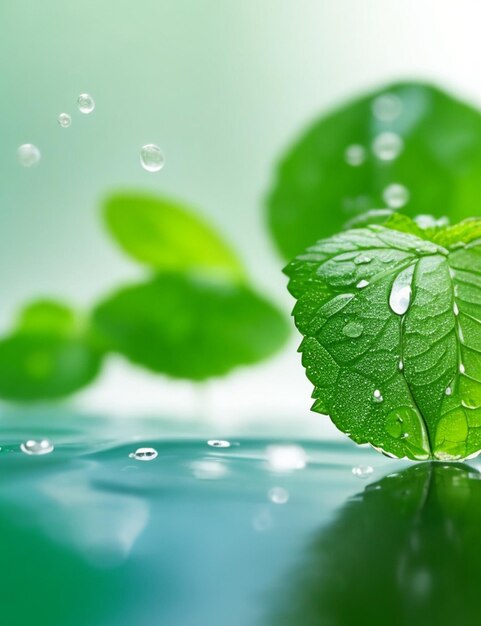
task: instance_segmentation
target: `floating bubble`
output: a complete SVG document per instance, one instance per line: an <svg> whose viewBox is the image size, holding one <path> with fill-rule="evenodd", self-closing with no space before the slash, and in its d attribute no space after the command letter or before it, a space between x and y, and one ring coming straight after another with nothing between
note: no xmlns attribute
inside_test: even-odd
<svg viewBox="0 0 481 626"><path fill-rule="evenodd" d="M387 93L379 96L372 102L372 110L373 114L379 121L386 122L391 122L398 118L402 111L402 100L396 95Z"/></svg>
<svg viewBox="0 0 481 626"><path fill-rule="evenodd" d="M383 402L383 397L380 390L379 389L375 389L373 393L373 401L377 403L379 403Z"/></svg>
<svg viewBox="0 0 481 626"><path fill-rule="evenodd" d="M275 504L284 504L288 502L289 498L289 494L287 490L281 487L275 487L270 489L268 493L268 497L271 502Z"/></svg>
<svg viewBox="0 0 481 626"><path fill-rule="evenodd" d="M86 114L90 114L95 108L95 104L94 100L90 94L83 93L78 96L77 101L78 108L81 113Z"/></svg>
<svg viewBox="0 0 481 626"><path fill-rule="evenodd" d="M379 134L374 140L372 144L372 150L376 157L384 161L391 161L397 158L403 149L404 144L402 138L395 133L388 131Z"/></svg>
<svg viewBox="0 0 481 626"><path fill-rule="evenodd" d="M54 449L54 444L47 439L37 440L30 439L21 444L20 448L22 452L28 455L43 455L51 453Z"/></svg>
<svg viewBox="0 0 481 626"><path fill-rule="evenodd" d="M365 148L361 145L357 144L352 144L346 148L345 157L346 163L354 167L362 165L364 163L366 156L366 152Z"/></svg>
<svg viewBox="0 0 481 626"><path fill-rule="evenodd" d="M61 113L58 117L58 121L59 125L63 128L67 128L70 127L72 120L71 116L67 113Z"/></svg>
<svg viewBox="0 0 481 626"><path fill-rule="evenodd" d="M352 468L352 472L354 476L364 479L371 475L374 471L372 467L368 465L367 466L361 465L359 465Z"/></svg>
<svg viewBox="0 0 481 626"><path fill-rule="evenodd" d="M138 449L133 453L129 454L129 457L139 461L149 461L153 460L158 456L158 452L153 448L147 447L143 447Z"/></svg>
<svg viewBox="0 0 481 626"><path fill-rule="evenodd" d="M17 150L17 157L20 164L24 167L31 167L37 165L41 158L41 154L38 148L35 145L27 143L20 146Z"/></svg>
<svg viewBox="0 0 481 626"><path fill-rule="evenodd" d="M307 457L305 450L301 447L293 444L287 445L274 445L268 446L266 450L268 465L271 470L279 472L303 469L306 465Z"/></svg>
<svg viewBox="0 0 481 626"><path fill-rule="evenodd" d="M208 440L207 442L209 446L217 448L228 448L232 445L229 441L225 440Z"/></svg>
<svg viewBox="0 0 481 626"><path fill-rule="evenodd" d="M410 196L409 192L406 187L400 184L395 183L386 187L383 192L383 198L387 205L391 208L395 209L403 207L408 201Z"/></svg>
<svg viewBox="0 0 481 626"><path fill-rule="evenodd" d="M165 163L165 159L163 154L161 150L157 145L153 144L148 144L141 147L140 157L140 161L142 166L146 171L153 172L158 172L164 167Z"/></svg>

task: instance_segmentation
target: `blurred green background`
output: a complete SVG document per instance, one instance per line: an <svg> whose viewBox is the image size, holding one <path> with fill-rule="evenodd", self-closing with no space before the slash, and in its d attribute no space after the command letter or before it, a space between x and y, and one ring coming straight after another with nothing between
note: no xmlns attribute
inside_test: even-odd
<svg viewBox="0 0 481 626"><path fill-rule="evenodd" d="M426 0L422 3L373 0L367 6L354 0L326 1L312 0L212 1L208 0L68 3L51 0L15 2L8 0L0 5L0 72L2 84L0 127L0 208L3 226L0 230L0 325L6 328L19 305L34 296L55 295L80 308L89 306L119 283L138 276L141 271L110 243L99 218L100 199L118 187L157 191L183 199L195 206L236 246L255 283L289 312L291 305L280 270L283 264L267 234L263 203L278 156L313 117L361 91L398 78L416 78L434 81L476 104L481 102L481 89L476 80L479 64L478 28L481 5L469 0L451 4ZM282 355L264 364L235 372L225 379L209 383L202 392L208 418L223 423L293 422L313 435L336 436L329 421L309 414L310 390L295 351L299 339L294 335ZM189 383L171 382L136 369L113 357L98 382L74 399L79 408L113 414L172 415L186 418L198 413L198 391ZM139 166L139 149L145 143L158 143L166 154L166 168L152 175ZM22 169L16 161L16 148L26 141L37 144L43 155L38 168ZM79 114L75 101L80 92L92 93L97 107L90 117ZM64 110L74 117L71 128L59 128L56 117Z"/></svg>

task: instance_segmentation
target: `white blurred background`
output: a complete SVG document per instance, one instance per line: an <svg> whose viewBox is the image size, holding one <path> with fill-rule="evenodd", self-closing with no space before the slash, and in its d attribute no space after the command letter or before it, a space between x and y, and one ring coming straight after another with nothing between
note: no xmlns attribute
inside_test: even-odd
<svg viewBox="0 0 481 626"><path fill-rule="evenodd" d="M0 78L2 86L0 125L0 325L6 329L19 305L36 295L58 296L78 307L88 308L99 296L143 271L123 256L105 234L99 218L99 199L118 187L150 189L187 200L202 211L238 249L256 285L289 311L292 303L285 290L282 264L265 227L263 199L271 180L273 166L284 149L314 117L356 93L398 78L418 78L433 82L481 105L481 4L475 0L242 0L102 0L75 2L52 0L6 0L0 4ZM224 428L284 424L292 432L327 437L337 436L329 420L309 413L311 385L306 381L296 350L299 339L294 333L283 354L260 366L240 370L201 389L149 374L116 358L109 361L100 380L72 400L82 410L126 416L137 414L208 420ZM158 175L145 172L138 163L139 147L153 141L165 150L167 165ZM32 141L42 150L42 162L34 170L19 169L15 154L18 144ZM74 105L79 92L92 93L97 105L92 116L81 116ZM59 129L57 115L64 110L74 115L70 129Z"/></svg>

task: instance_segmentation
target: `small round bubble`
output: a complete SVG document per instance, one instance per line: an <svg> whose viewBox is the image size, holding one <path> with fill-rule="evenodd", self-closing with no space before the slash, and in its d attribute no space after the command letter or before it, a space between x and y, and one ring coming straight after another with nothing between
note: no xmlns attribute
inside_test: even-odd
<svg viewBox="0 0 481 626"><path fill-rule="evenodd" d="M140 161L142 166L146 171L151 172L158 172L164 167L165 163L165 159L163 154L161 150L157 145L153 144L148 144L141 147L140 157Z"/></svg>
<svg viewBox="0 0 481 626"><path fill-rule="evenodd" d="M359 465L354 467L353 466L352 471L353 475L359 478L364 479L371 475L374 471L372 467L370 466Z"/></svg>
<svg viewBox="0 0 481 626"><path fill-rule="evenodd" d="M90 94L83 93L78 96L77 101L77 105L80 112L84 114L90 114L95 108L95 104L94 100Z"/></svg>
<svg viewBox="0 0 481 626"><path fill-rule="evenodd" d="M58 117L58 121L59 125L63 128L67 128L71 126L72 120L71 116L67 113L61 113Z"/></svg>
<svg viewBox="0 0 481 626"><path fill-rule="evenodd" d="M408 202L409 198L409 191L403 185L395 183L388 186L384 189L383 194L383 198L386 203L390 208L397 209L402 207Z"/></svg>
<svg viewBox="0 0 481 626"><path fill-rule="evenodd" d="M153 448L147 447L139 448L133 453L129 454L129 457L139 461L149 461L153 460L158 456L158 452Z"/></svg>
<svg viewBox="0 0 481 626"><path fill-rule="evenodd" d="M54 444L47 439L37 440L30 439L20 445L20 448L22 452L28 455L43 455L51 453L54 449Z"/></svg>
<svg viewBox="0 0 481 626"><path fill-rule="evenodd" d="M41 156L40 150L33 144L27 144L20 145L17 151L17 155L18 161L22 167L31 167L37 165L40 160Z"/></svg>

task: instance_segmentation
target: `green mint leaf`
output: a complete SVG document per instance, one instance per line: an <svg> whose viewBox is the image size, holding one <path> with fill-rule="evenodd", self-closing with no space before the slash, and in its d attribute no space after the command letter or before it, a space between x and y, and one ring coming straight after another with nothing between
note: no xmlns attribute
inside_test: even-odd
<svg viewBox="0 0 481 626"><path fill-rule="evenodd" d="M481 238L481 219L477 218L470 218L452 226L447 227L436 232L433 237L433 241L447 248L458 247L462 244L467 244Z"/></svg>
<svg viewBox="0 0 481 626"><path fill-rule="evenodd" d="M105 202L105 217L109 230L124 251L138 261L147 265L158 271L179 271L202 270L229 276L237 280L244 279L244 270L240 261L232 249L211 226L197 216L192 209L171 199L137 193L126 193L113 195Z"/></svg>
<svg viewBox="0 0 481 626"><path fill-rule="evenodd" d="M367 94L320 118L294 144L281 159L267 202L269 225L276 244L286 259L291 259L317 240L341 231L347 222L370 209L394 208L412 217L420 213L432 214L436 219L447 215L453 223L471 216L474 207L481 206L481 116L480 112L434 87L418 83L397 83Z"/></svg>
<svg viewBox="0 0 481 626"><path fill-rule="evenodd" d="M69 395L90 383L100 371L102 354L87 325L75 315L73 311L64 305L54 301L42 300L31 303L23 309L12 332L0 340L0 397L12 401L32 401L54 399Z"/></svg>
<svg viewBox="0 0 481 626"><path fill-rule="evenodd" d="M154 371L178 378L201 380L225 374L236 366L254 363L270 356L282 346L288 334L288 326L282 314L267 301L247 286L225 281L209 281L203 278L178 274L162 274L150 281L124 288L97 307L94 316L96 327L113 351L120 353L132 361Z"/></svg>
<svg viewBox="0 0 481 626"><path fill-rule="evenodd" d="M313 409L330 415L336 425L358 443L369 443L390 455L415 459L462 459L481 450L481 243L476 241L449 249L418 237L376 225L365 229L351 230L320 241L288 266L286 272L290 278L289 289L297 301L294 311L295 322L304 337L300 350L307 375L315 387Z"/></svg>

